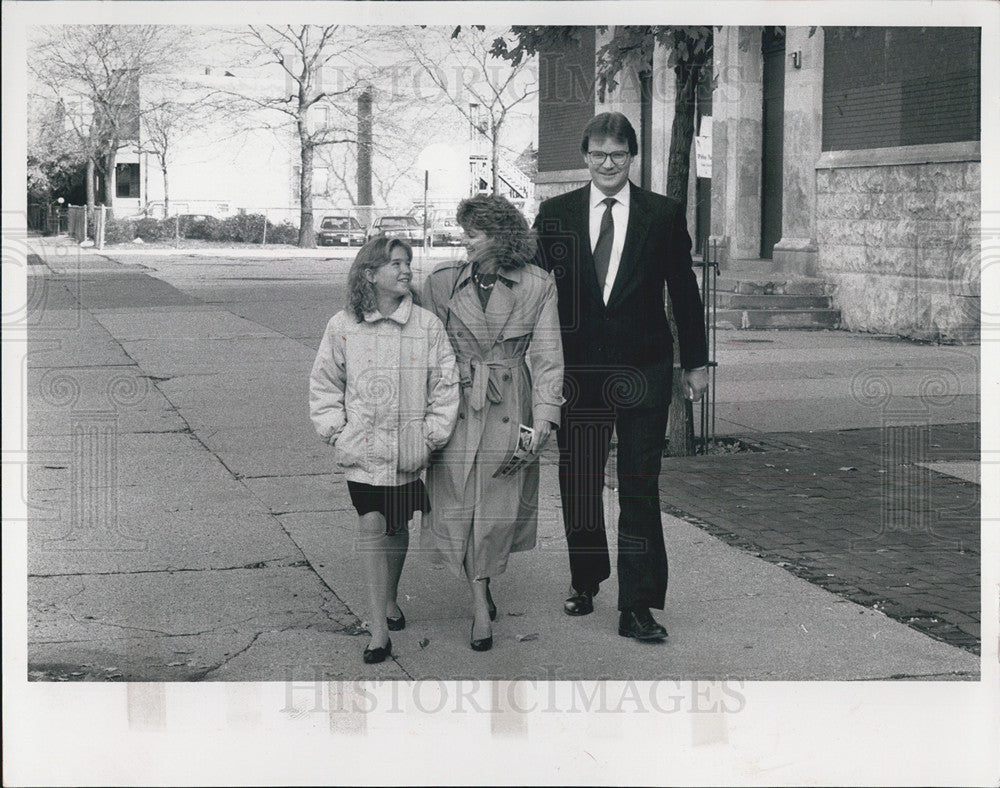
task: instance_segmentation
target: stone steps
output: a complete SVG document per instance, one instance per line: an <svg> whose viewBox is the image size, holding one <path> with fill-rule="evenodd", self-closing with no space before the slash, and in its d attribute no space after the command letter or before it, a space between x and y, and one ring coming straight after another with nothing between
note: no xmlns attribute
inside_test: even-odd
<svg viewBox="0 0 1000 788"><path fill-rule="evenodd" d="M830 296L824 295L772 294L744 294L737 292L719 291L716 300L718 308L735 309L832 309L832 300Z"/></svg>
<svg viewBox="0 0 1000 788"><path fill-rule="evenodd" d="M718 309L715 314L715 325L717 329L834 329L840 326L840 311L836 309L809 308L801 309L765 308L767 309Z"/></svg>
<svg viewBox="0 0 1000 788"><path fill-rule="evenodd" d="M833 287L827 280L812 278L781 278L773 277L766 279L750 279L719 276L717 282L720 293L724 291L749 295L797 295L830 296L833 292Z"/></svg>
<svg viewBox="0 0 1000 788"><path fill-rule="evenodd" d="M716 280L716 327L720 329L834 329L840 326L840 312L831 305L834 288L827 280L765 270L770 261L759 261L736 270L722 271ZM695 268L700 287L701 270Z"/></svg>

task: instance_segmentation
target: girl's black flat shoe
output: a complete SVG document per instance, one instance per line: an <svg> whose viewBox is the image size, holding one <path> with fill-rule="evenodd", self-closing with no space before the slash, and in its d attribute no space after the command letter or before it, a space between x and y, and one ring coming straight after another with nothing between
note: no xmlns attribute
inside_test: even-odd
<svg viewBox="0 0 1000 788"><path fill-rule="evenodd" d="M398 618L386 618L387 628L391 631L400 631L404 629L406 623L405 616L402 612Z"/></svg>
<svg viewBox="0 0 1000 788"><path fill-rule="evenodd" d="M383 647L372 649L366 648L363 653L363 661L367 664L376 664L384 661L391 655L391 639L388 639L386 645Z"/></svg>

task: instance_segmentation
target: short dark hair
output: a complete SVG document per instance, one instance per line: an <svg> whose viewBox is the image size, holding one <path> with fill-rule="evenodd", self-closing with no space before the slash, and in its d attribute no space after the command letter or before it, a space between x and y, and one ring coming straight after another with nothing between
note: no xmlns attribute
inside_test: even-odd
<svg viewBox="0 0 1000 788"><path fill-rule="evenodd" d="M389 263L393 251L397 248L403 249L407 256L408 261L412 262L413 254L411 246L404 240L397 238L389 238L384 235L378 235L362 246L348 272L347 289L347 309L359 323L363 322L365 313L378 309L374 286L365 275L367 270L375 270Z"/></svg>
<svg viewBox="0 0 1000 788"><path fill-rule="evenodd" d="M462 229L476 229L482 232L495 243L494 252L498 266L513 268L522 267L533 260L536 251L535 238L522 213L507 199L500 196L481 194L460 201L455 218Z"/></svg>
<svg viewBox="0 0 1000 788"><path fill-rule="evenodd" d="M589 149L589 142L591 137L613 138L627 144L629 153L633 156L637 155L638 151L637 137L634 128L626 116L618 112L607 112L596 115L585 127L581 144L581 150L585 155Z"/></svg>

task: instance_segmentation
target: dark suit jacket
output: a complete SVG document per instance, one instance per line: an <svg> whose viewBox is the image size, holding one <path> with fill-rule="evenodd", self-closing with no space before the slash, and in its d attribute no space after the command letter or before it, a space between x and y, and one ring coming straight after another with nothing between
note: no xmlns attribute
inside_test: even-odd
<svg viewBox="0 0 1000 788"><path fill-rule="evenodd" d="M653 387L654 400L669 402L670 394L659 389L668 383L673 354L673 341L665 311L663 282L667 285L677 326L682 368L691 369L707 364L703 306L691 263L691 245L680 203L630 184L629 220L620 264L607 306L598 287L589 234L589 185L542 202L534 226L538 234L537 264L555 274L567 374L573 369L664 369L666 377L658 373L646 383Z"/></svg>

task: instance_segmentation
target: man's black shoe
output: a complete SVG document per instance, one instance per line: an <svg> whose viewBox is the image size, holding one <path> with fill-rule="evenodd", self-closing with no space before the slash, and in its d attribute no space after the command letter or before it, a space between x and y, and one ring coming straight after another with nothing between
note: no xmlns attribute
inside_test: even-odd
<svg viewBox="0 0 1000 788"><path fill-rule="evenodd" d="M567 615L576 616L581 616L593 612L593 598L598 592L598 588L579 591L572 588L572 595L564 602L564 610Z"/></svg>
<svg viewBox="0 0 1000 788"><path fill-rule="evenodd" d="M634 638L643 642L661 641L667 638L667 630L655 621L648 608L632 608L621 612L618 632L621 636Z"/></svg>

